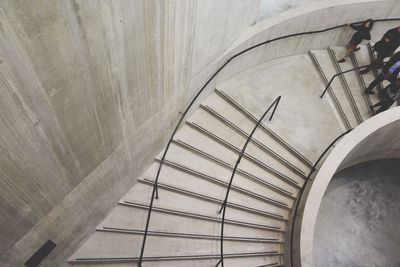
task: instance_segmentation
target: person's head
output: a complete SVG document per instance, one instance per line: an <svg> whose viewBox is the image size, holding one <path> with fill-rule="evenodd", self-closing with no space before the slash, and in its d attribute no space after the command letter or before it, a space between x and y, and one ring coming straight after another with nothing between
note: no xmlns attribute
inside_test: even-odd
<svg viewBox="0 0 400 267"><path fill-rule="evenodd" d="M369 19L363 22L363 27L369 29L371 29L373 25L373 20L371 19Z"/></svg>

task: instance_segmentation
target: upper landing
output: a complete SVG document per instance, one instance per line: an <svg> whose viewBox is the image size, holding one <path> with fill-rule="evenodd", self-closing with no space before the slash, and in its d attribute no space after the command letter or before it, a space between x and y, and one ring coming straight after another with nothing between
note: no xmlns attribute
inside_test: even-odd
<svg viewBox="0 0 400 267"><path fill-rule="evenodd" d="M308 55L304 54L278 59L252 67L236 75L216 88L224 91L257 117L260 117L270 103L281 94L282 98L272 121L266 123L274 132L289 142L301 153L314 162L328 144L345 130L335 113L329 98L318 98L324 87L312 62Z"/></svg>

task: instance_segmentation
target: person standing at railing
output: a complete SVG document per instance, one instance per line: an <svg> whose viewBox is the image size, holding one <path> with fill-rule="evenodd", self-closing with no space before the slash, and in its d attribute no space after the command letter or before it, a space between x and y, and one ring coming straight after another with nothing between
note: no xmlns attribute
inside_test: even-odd
<svg viewBox="0 0 400 267"><path fill-rule="evenodd" d="M346 46L346 53L343 59L338 60L339 64L345 62L347 57L352 53L361 49L357 46L364 40L371 40L371 37L370 32L372 29L374 21L371 19L369 19L365 21L360 23L355 23L347 24L354 30L356 30L348 44Z"/></svg>
<svg viewBox="0 0 400 267"><path fill-rule="evenodd" d="M388 109L393 105L395 101L399 102L400 100L400 79L397 79L397 80L391 83L386 87L384 88L380 94L380 95L383 100L373 105L372 108L379 107L381 107L376 111L376 115L377 114L384 111Z"/></svg>
<svg viewBox="0 0 400 267"><path fill-rule="evenodd" d="M374 50L377 54L377 58L371 62L370 66L361 71L360 70L360 74L364 74L368 73L371 69L374 69L381 68L383 64L383 60L386 58L391 56L400 45L400 26L395 28L391 29L385 33L381 40L377 42L374 46Z"/></svg>
<svg viewBox="0 0 400 267"><path fill-rule="evenodd" d="M400 52L395 53L390 59L382 68L382 73L377 76L375 80L371 82L371 83L368 87L364 92L367 94L374 94L373 89L375 87L384 80L387 80L392 83L396 80L398 75L400 71Z"/></svg>

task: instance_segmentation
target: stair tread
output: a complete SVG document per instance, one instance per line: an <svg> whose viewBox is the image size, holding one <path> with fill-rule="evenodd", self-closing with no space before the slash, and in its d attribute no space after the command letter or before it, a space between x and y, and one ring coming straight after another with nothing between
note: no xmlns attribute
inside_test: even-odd
<svg viewBox="0 0 400 267"><path fill-rule="evenodd" d="M185 211L220 218L222 214L218 214L221 205L217 203L208 202L184 195L159 188L159 192L160 198L155 200L154 205L158 207L175 210ZM227 219L246 222L255 224L273 226L284 230L285 223L274 219L240 210L234 209L227 207L226 218ZM146 184L138 183L121 201L132 201L134 202L145 203L153 188L152 186Z"/></svg>
<svg viewBox="0 0 400 267"><path fill-rule="evenodd" d="M190 167L190 169L213 177L225 178L228 182L232 173L235 162L230 163L223 160L221 164L218 163L201 155L193 153L194 152L187 150L195 148L193 147L186 148L174 143L170 147L171 153L167 156L167 160L177 163L184 166ZM253 175L266 182L293 194L296 195L298 191L296 187L282 180L275 176L268 173L261 168L244 160L239 167L239 169ZM233 178L234 183L240 186L239 182L243 180ZM200 152L204 153L205 151L199 149ZM186 143L182 144L186 146ZM239 174L234 174L238 175L239 178Z"/></svg>
<svg viewBox="0 0 400 267"><path fill-rule="evenodd" d="M204 129L224 141L236 148L240 151L247 139L238 133L234 130L230 128L220 121L216 119L204 110L200 108L191 116L190 121L194 123L194 125L198 126L202 129ZM300 170L296 172L289 168L285 165L253 143L249 142L245 152L257 159L264 162L274 169L288 176L299 176L301 177L305 175L305 170Z"/></svg>
<svg viewBox="0 0 400 267"><path fill-rule="evenodd" d="M360 66L367 65L371 63L369 54L368 47L364 45L360 45L360 49L355 55ZM366 74L362 75L362 77L364 81L366 86L368 86L375 78L375 77L372 70ZM371 100L372 104L375 104L380 101L377 94L373 94L375 95L368 95Z"/></svg>
<svg viewBox="0 0 400 267"><path fill-rule="evenodd" d="M311 61L307 55L302 54L284 58L279 58L253 67L238 74L221 84L217 85L217 89L223 91L257 118L259 118L272 101L278 96L282 94L282 98L272 121L266 120L266 125L276 134L283 139L303 155L307 158L314 162L322 152L322 148L323 144L329 145L330 140L335 139L335 134L339 135L341 131L341 127L339 123L329 107L318 97L321 90L321 85L314 67ZM292 126L288 129L288 125Z"/></svg>
<svg viewBox="0 0 400 267"><path fill-rule="evenodd" d="M370 116L369 112L369 108L366 103L365 98L364 89L360 87L358 80L356 75L357 75L356 71L352 71L343 75L348 85L354 99L359 112L363 120L367 120ZM340 63L339 65L342 71L348 70L354 68L353 64L351 62L350 58L347 58L346 62ZM346 47L330 47L335 52L336 58L340 58L346 51ZM355 54L359 53L361 51L357 51Z"/></svg>
<svg viewBox="0 0 400 267"><path fill-rule="evenodd" d="M234 124L240 126L240 128L248 134L251 132L254 127L255 123L250 120L244 115L234 107L225 101L221 96L216 93L213 93L204 100L202 104L211 108L228 120ZM283 157L296 166L301 169L306 170L310 168L303 162L297 158L284 147L268 134L261 130L254 133L253 137L258 140L265 145L270 149L279 155Z"/></svg>
<svg viewBox="0 0 400 267"><path fill-rule="evenodd" d="M352 128L356 127L358 124L354 115L351 107L344 90L339 80L340 79L335 78L331 84L331 87L341 106ZM312 50L312 52L315 56L319 63L328 81L337 73L330 57L327 50Z"/></svg>
<svg viewBox="0 0 400 267"><path fill-rule="evenodd" d="M203 134L192 128L187 125L184 125L176 136L176 140L182 141L189 144L194 147L205 152L210 155L223 160L234 166L238 158L238 153L234 152L222 145L212 140ZM242 157L240 164L240 168L246 171L255 175L259 175L267 177L272 180L281 177L286 181L292 181L300 186L305 180L294 174L287 169L284 169L285 173L280 173L268 165L268 162L260 162L265 166L271 169L270 171L245 157Z"/></svg>
<svg viewBox="0 0 400 267"><path fill-rule="evenodd" d="M257 266L261 266L276 267L283 266L281 263L281 255L276 255L260 256L261 253L253 256L239 257L229 257L229 256L224 259L224 264L230 267ZM211 259L191 259L169 260L168 262L169 266L180 267L185 267L189 266L194 267L215 266L219 260L218 255L214 255ZM136 261L128 261L125 263L113 263L109 261L107 263L107 267L134 267L138 266ZM151 266L152 267L165 267L166 265L165 261L146 261L146 257L142 264L143 267ZM81 261L74 261L73 265L80 264L77 266L92 267L97 267L104 266L104 263L93 263Z"/></svg>
<svg viewBox="0 0 400 267"><path fill-rule="evenodd" d="M87 258L101 258L138 257L140 252L143 236L141 235L132 235L109 232L103 232L95 231L78 252L73 255L72 259ZM189 255L194 256L208 254L219 254L219 240L195 239L190 239L178 237L161 237L148 235L146 243L146 257L172 256ZM224 240L224 250L228 253L247 253L263 251L267 251L277 253L281 253L281 245L277 244L254 242L243 242Z"/></svg>
<svg viewBox="0 0 400 267"><path fill-rule="evenodd" d="M169 214L161 212L157 210L152 210L152 218L149 230L153 231L179 233L186 233L202 235L219 235L220 227L220 222L201 220L191 217L185 216L181 216L178 214ZM148 212L147 209L128 205L118 205L105 219L98 227L99 228L109 227L113 228L132 229L144 230ZM273 231L267 231L263 229L253 228L240 225L226 224L225 227L225 235L248 238L262 238L282 240L282 233ZM200 221L201 223L201 227L197 227Z"/></svg>

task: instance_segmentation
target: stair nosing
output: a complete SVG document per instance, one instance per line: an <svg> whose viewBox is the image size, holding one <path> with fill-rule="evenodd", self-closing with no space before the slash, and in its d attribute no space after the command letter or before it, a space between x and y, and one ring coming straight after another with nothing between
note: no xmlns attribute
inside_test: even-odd
<svg viewBox="0 0 400 267"><path fill-rule="evenodd" d="M188 211L176 210L171 209L163 208L153 205L152 211L154 211L188 217L194 218L202 220L212 221L217 223L221 223L223 221L219 218L206 215L193 213ZM225 219L225 224L237 225L244 227L258 229L262 229L268 231L281 233L285 233L285 230L279 227L273 226L263 225L251 223L248 223L240 221L228 219ZM128 201L119 201L118 204L123 206L134 207L149 210L149 205L137 202Z"/></svg>
<svg viewBox="0 0 400 267"><path fill-rule="evenodd" d="M346 79L343 75L339 75L339 79L346 96L347 99L350 105L357 124L359 124L363 122L363 120L360 112L356 102ZM334 50L330 47L329 46L328 51L329 55L331 59L333 65L336 71L336 74L342 72L342 71L341 67L337 61L337 59Z"/></svg>
<svg viewBox="0 0 400 267"><path fill-rule="evenodd" d="M350 123L344 111L342 106L335 93L332 87L330 86L329 86L327 91L340 117L342 122L347 130L351 129L352 128ZM308 54L311 60L321 79L325 87L328 85L328 81L326 76L318 60L315 55L312 51L309 51Z"/></svg>
<svg viewBox="0 0 400 267"><path fill-rule="evenodd" d="M250 141L251 142L265 152L285 166L293 171L298 173L300 175L305 175L305 171L302 170L287 160L282 156L265 145L263 143L253 136ZM209 114L224 124L241 135L245 138L248 138L249 135L245 131L225 117L216 111L211 107L207 105L200 104L200 108L201 108ZM303 165L305 163L301 161ZM305 166L308 168L306 165Z"/></svg>
<svg viewBox="0 0 400 267"><path fill-rule="evenodd" d="M230 164L221 159L215 157L183 141L174 139L172 142L177 145L208 160L209 160L213 161L222 166L228 169L233 170L233 166ZM278 188L277 191L283 191L292 195L292 193L273 185L268 182L263 180L263 179L257 177L258 178L257 179L261 180L263 184L267 187L274 188L274 187ZM237 168L236 172L239 173L243 174L249 177L251 176L251 179L257 180L253 177L257 176L251 174L246 171L242 170L241 168ZM302 188L299 184L294 184L290 183L287 181L281 180L283 181L290 186L298 190Z"/></svg>
<svg viewBox="0 0 400 267"><path fill-rule="evenodd" d="M204 254L202 255L187 255L181 256L183 255L171 256L157 256L143 257L143 261L152 261L185 260L191 260L214 259L218 259L222 256L219 254ZM135 262L139 260L139 257L105 257L101 258L97 257L90 258L77 258L68 262L73 263L90 263L121 262ZM267 252L258 252L236 253L224 253L224 258L242 258L246 257L275 256L283 256L283 252L273 251Z"/></svg>
<svg viewBox="0 0 400 267"><path fill-rule="evenodd" d="M212 197L197 193L192 192L185 189L178 188L174 186L168 185L158 182L157 186L166 190L182 194L187 195L193 198L202 199L200 200L219 204L223 204L223 201ZM239 210L255 214L273 219L285 222L289 221L282 215L273 213L260 210L227 201L226 205L230 207ZM143 179L138 179L138 183L139 182L149 185L154 185L154 180L146 178Z"/></svg>
<svg viewBox="0 0 400 267"><path fill-rule="evenodd" d="M201 179L203 179L213 183L224 187L228 185L228 183L222 180L203 173L192 169L188 167L178 163L168 160L164 160L164 164L170 167L186 173L188 173ZM252 191L245 189L235 185L232 185L231 188L236 191L240 193L262 201L283 209L290 210L290 206L287 204L278 200L263 196L257 193L253 193ZM286 196L291 199L294 200L297 199L293 196ZM152 180L154 178L146 177ZM155 160L159 162L159 158Z"/></svg>
<svg viewBox="0 0 400 267"><path fill-rule="evenodd" d="M220 236L209 235L199 234L171 232L153 231L148 231L146 235L160 236L173 237L182 238L186 238L214 240L220 240ZM269 243L274 244L282 244L285 242L275 238L254 238L250 237L230 236L224 236L224 241L251 242ZM96 231L99 232L108 232L126 234L130 234L143 235L145 231L143 230L139 230L127 228L123 228L103 226L102 228L97 228Z"/></svg>
<svg viewBox="0 0 400 267"><path fill-rule="evenodd" d="M364 93L361 95L363 95L364 101L368 111L369 117L371 117L375 114L374 113L372 106L371 108L372 104L370 96L370 95ZM357 69L356 74L357 80L361 89L362 93L366 88L366 86L365 81L363 77ZM357 58L353 52L350 56L350 57L352 64L353 67L356 68L360 67Z"/></svg>
<svg viewBox="0 0 400 267"><path fill-rule="evenodd" d="M281 138L275 133L270 129L262 123L261 122L260 127L262 129L269 135L284 147L291 153L300 160L302 161L311 168L312 164L310 160L308 159L294 148ZM229 103L244 115L250 119L254 124L258 121L255 116L248 111L242 106L224 92L223 91L216 88L215 90L220 97Z"/></svg>
<svg viewBox="0 0 400 267"><path fill-rule="evenodd" d="M197 131L205 135L212 140L224 146L236 154L240 154L241 149L211 132L195 122L190 121L186 121L185 123ZM252 162L259 167L273 175L274 175L285 181L296 184L300 184L299 183L286 175L271 167L265 164L255 157L247 152L244 152L243 157L244 158ZM304 180L306 179L305 175L296 175Z"/></svg>

